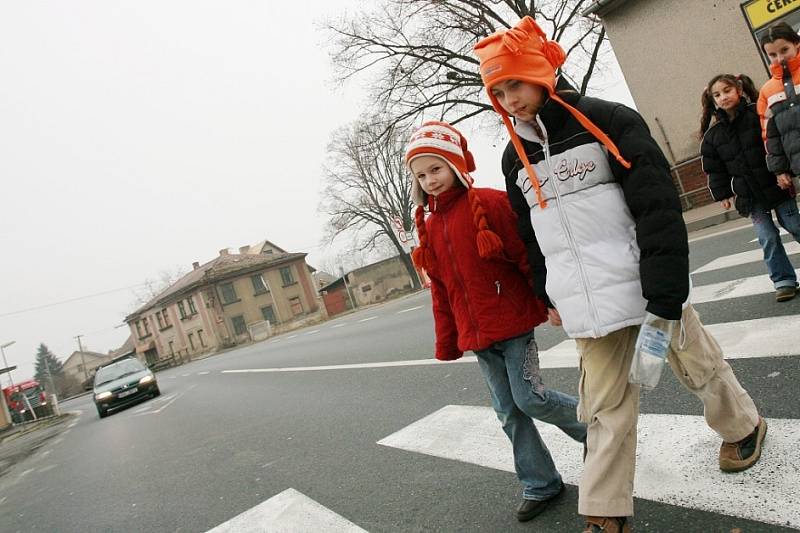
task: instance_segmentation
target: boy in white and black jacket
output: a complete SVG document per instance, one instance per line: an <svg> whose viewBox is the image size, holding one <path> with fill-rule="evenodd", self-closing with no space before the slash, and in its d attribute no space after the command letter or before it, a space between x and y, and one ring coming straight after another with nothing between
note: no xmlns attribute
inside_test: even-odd
<svg viewBox="0 0 800 533"><path fill-rule="evenodd" d="M586 464L579 488L579 512L586 517L587 531L631 531L626 517L633 516L633 490L639 387L628 383L628 374L640 325L647 312L680 323L671 342L668 361L680 382L703 401L706 421L724 440L719 454L720 468L729 472L747 469L758 460L766 427L750 397L739 384L715 340L708 334L689 302L688 242L677 193L670 177L669 166L639 114L623 105L578 95L562 81L557 88L554 75L565 59L564 51L527 16L516 27L496 33L474 46L481 63L481 75L495 110L501 115L512 138L502 160L510 202L518 214L521 237L527 244L537 292L548 304L551 324L561 325L576 342L581 361L578 419L588 424Z"/></svg>

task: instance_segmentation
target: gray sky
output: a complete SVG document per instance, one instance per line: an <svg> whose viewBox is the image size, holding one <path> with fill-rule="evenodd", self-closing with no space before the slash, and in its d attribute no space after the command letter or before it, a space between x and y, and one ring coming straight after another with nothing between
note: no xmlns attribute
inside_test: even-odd
<svg viewBox="0 0 800 533"><path fill-rule="evenodd" d="M190 269L192 261L208 262L224 247L236 248L268 238L287 250L309 252L308 263L318 265L335 252L320 245L324 220L317 212L326 145L333 130L355 119L363 106L363 92L357 84L334 89L325 43L329 38L313 24L322 17L358 4L355 0L309 0L302 2L164 0L154 1L88 0L20 2L0 0L0 250L0 344L16 340L5 352L16 382L32 375L37 344L44 342L62 361L78 346L73 336L83 334L84 347L104 353L119 346L129 334L127 327L115 328L133 308L134 293L129 289L24 313L17 311L139 284L165 270ZM481 140L470 129L479 185L503 188L498 164L501 147ZM617 70L596 94L631 104L630 96Z"/></svg>

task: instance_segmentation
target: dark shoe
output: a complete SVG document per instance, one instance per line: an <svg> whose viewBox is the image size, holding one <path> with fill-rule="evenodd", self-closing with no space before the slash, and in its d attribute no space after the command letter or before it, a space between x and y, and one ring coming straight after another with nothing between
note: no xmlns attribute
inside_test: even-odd
<svg viewBox="0 0 800 533"><path fill-rule="evenodd" d="M781 287L776 290L775 296L777 302L782 302L790 300L794 298L796 294L797 290L795 287Z"/></svg>
<svg viewBox="0 0 800 533"><path fill-rule="evenodd" d="M632 531L631 527L627 520L627 517L595 517L587 516L585 518L587 523L583 533L631 533Z"/></svg>
<svg viewBox="0 0 800 533"><path fill-rule="evenodd" d="M564 490L564 486L562 482L559 490L556 494L545 500L535 500L523 499L517 509L517 519L521 522L529 521L544 511L551 502L552 502L562 494Z"/></svg>
<svg viewBox="0 0 800 533"><path fill-rule="evenodd" d="M762 444L766 434L767 429L767 425L763 418L759 418L759 423L751 434L740 441L733 443L723 442L720 449L719 458L720 470L727 472L739 472L748 469L759 460L762 448Z"/></svg>

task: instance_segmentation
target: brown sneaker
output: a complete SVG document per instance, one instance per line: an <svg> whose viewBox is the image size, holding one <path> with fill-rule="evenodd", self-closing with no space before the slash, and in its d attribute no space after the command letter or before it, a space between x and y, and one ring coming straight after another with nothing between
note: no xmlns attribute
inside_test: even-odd
<svg viewBox="0 0 800 533"><path fill-rule="evenodd" d="M632 529L626 518L628 517L595 517L587 516L585 518L587 523L583 533L631 533Z"/></svg>
<svg viewBox="0 0 800 533"><path fill-rule="evenodd" d="M775 296L777 302L782 302L790 300L794 298L796 294L797 290L795 287L781 287L776 290Z"/></svg>
<svg viewBox="0 0 800 533"><path fill-rule="evenodd" d="M739 472L748 469L759 460L762 448L762 444L766 434L767 428L767 424L763 418L759 418L759 422L754 431L749 435L740 441L733 443L723 442L719 455L719 463L721 471L730 472Z"/></svg>

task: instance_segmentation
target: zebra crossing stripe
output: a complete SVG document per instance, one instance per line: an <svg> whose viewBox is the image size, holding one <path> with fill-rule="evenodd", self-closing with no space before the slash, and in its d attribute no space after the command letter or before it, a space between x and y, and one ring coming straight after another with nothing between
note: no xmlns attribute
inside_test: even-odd
<svg viewBox="0 0 800 533"><path fill-rule="evenodd" d="M718 451L721 441L700 416L652 414L641 414L638 425L637 466L634 497L775 524L800 528L800 507L796 490L800 483L800 419L768 419L768 431L761 460L748 471L737 474L724 474L718 467ZM510 472L515 472L511 447L491 407L449 405L378 441L380 445ZM537 421L537 427L548 446L566 484L577 484L582 467L582 445L572 440L554 426Z"/></svg>
<svg viewBox="0 0 800 533"><path fill-rule="evenodd" d="M718 342L726 359L738 359L800 355L800 347L797 340L797 333L800 329L800 315L771 317L734 322L706 325L706 327ZM574 340L568 339L549 349L540 352L540 368L570 368L578 366L577 348Z"/></svg>
<svg viewBox="0 0 800 533"><path fill-rule="evenodd" d="M692 274L707 272L763 260L763 252L760 248L757 249L738 253L720 257L693 271ZM793 241L788 243L784 243L784 247L788 255L800 253L800 243Z"/></svg>
<svg viewBox="0 0 800 533"><path fill-rule="evenodd" d="M206 533L261 533L265 532L276 533L319 532L342 533L368 533L363 529L357 526L294 489L289 488L256 506L246 511L210 530Z"/></svg>
<svg viewBox="0 0 800 533"><path fill-rule="evenodd" d="M774 287L772 282L766 274L764 275L742 278L730 281L700 286L696 286L692 287L690 299L692 303L703 303L768 293L774 292ZM800 278L800 269L796 269L795 272Z"/></svg>

